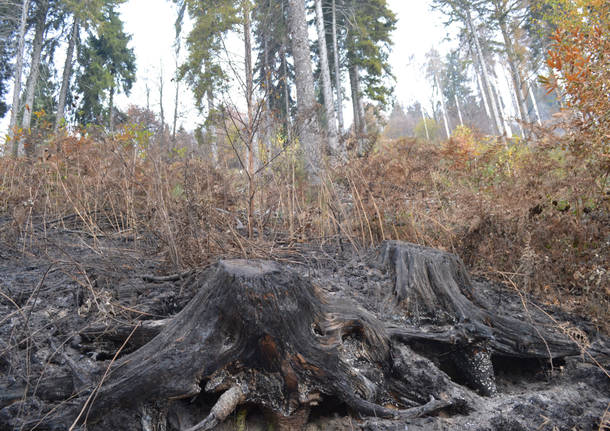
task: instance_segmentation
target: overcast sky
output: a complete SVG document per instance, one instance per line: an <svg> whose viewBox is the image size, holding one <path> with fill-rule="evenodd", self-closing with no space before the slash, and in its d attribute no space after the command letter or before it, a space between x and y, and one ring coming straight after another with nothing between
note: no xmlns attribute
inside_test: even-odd
<svg viewBox="0 0 610 431"><path fill-rule="evenodd" d="M146 86L150 87L150 106L155 112L159 112L159 77L162 71L165 85L164 92L164 110L168 119L173 115L175 86L171 79L175 70L175 57L173 45L175 32L174 27L176 12L173 4L166 0L130 0L121 6L120 10L125 24L126 32L132 35L132 45L137 57L137 80L129 97L119 96L117 102L118 107L125 108L130 104L146 106ZM430 10L429 0L388 0L390 8L398 15L397 29L393 35L394 43L390 56L390 60L396 80L395 97L398 102L408 104L417 100L427 103L430 99L430 86L423 77L422 68L426 52L433 47L444 53L455 43L445 41L446 31L442 24L442 16ZM189 91L181 91L179 108L183 118L178 121L188 130L192 130L199 120ZM237 40L228 47L236 55L243 55L242 46ZM351 121L351 110L346 102L344 109L347 121ZM56 58L57 65L63 65L63 51ZM8 114L0 125L0 130L5 130L8 119Z"/></svg>

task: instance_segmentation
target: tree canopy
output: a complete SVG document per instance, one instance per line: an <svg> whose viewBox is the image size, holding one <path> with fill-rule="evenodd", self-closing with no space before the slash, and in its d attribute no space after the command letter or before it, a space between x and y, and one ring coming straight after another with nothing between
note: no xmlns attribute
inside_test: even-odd
<svg viewBox="0 0 610 431"><path fill-rule="evenodd" d="M123 24L118 15L114 5L107 5L102 9L104 22L99 25L96 32L89 35L85 45L80 51L78 60L81 68L78 74L77 81L79 92L82 96L82 101L79 109L78 118L85 123L102 123L102 117L110 118L114 108L112 99L115 93L122 92L128 94L135 80L136 65L133 49L128 47L131 37L124 32Z"/></svg>

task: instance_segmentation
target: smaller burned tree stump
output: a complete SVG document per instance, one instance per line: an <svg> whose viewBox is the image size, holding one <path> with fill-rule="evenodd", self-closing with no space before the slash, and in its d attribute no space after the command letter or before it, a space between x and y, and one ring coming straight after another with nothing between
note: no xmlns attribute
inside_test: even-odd
<svg viewBox="0 0 610 431"><path fill-rule="evenodd" d="M403 314L409 323L416 327L409 330L406 326L389 329L394 336L408 340L423 339L455 346L453 357L459 370L472 387L485 395L493 395L496 391L491 354L520 358L543 358L550 359L578 354L581 349L562 334L542 328L526 320L499 315L474 288L470 277L463 263L456 255L430 248L398 241L387 241L380 248L376 263L394 276L393 294L397 312ZM420 332L427 327L431 330L425 334Z"/></svg>

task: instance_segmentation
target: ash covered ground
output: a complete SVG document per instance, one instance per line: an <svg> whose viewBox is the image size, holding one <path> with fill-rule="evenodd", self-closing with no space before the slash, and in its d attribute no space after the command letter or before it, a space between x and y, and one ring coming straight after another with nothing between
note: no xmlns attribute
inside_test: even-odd
<svg viewBox="0 0 610 431"><path fill-rule="evenodd" d="M65 402L65 393L76 393L88 378L85 371L102 368L114 358L128 354L139 347L139 340L132 338L124 345L124 337L82 335L92 328L132 325L136 321L149 321L169 318L179 312L197 292L189 277L199 271L187 272L175 277L164 277L168 272L153 244L127 237L92 238L76 229L50 229L12 243L0 242L0 429L13 429L16 418L31 419L53 414L53 408ZM563 324L596 348L595 363L585 354L556 361L492 357L499 393L488 398L472 392L472 402L468 407L442 410L430 416L402 421L359 416L337 400L328 397L311 410L305 430L598 430L610 402L610 379L608 375L608 339L583 318L567 315L558 310L543 308L556 322L535 309L524 310L521 297L503 287L481 279L474 281L477 293L492 301L497 312L521 319L532 319L543 325ZM333 247L306 246L297 253L287 254L277 259L301 274L330 297L345 298L385 321L396 325L429 323L417 316L397 313L392 305L392 277L376 264L376 250L357 253ZM157 406L152 403L135 409L117 409L108 418L88 429L162 429L153 424ZM268 415L253 405L239 409L216 429L236 429L269 430ZM173 411L182 411L181 418L192 416L193 424L202 419L216 400L202 395L189 401L176 401ZM431 346L412 346L433 361L456 382L460 383L459 371L443 362L443 356ZM169 412L164 429L174 430L181 426Z"/></svg>

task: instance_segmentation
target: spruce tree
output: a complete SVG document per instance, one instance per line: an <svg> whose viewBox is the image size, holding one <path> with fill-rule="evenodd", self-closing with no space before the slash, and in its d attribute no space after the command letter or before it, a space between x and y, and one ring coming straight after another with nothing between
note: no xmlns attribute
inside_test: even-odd
<svg viewBox="0 0 610 431"><path fill-rule="evenodd" d="M188 14L193 21L193 27L186 39L188 54L186 61L180 68L180 74L192 88L197 108L203 113L206 109L206 103L215 97L217 93L228 87L228 77L219 59L223 49L224 39L229 31L236 29L240 22L238 7L238 2L231 0L211 0L204 2L196 0L179 0L179 4L185 3ZM207 106L209 112L211 106Z"/></svg>
<svg viewBox="0 0 610 431"><path fill-rule="evenodd" d="M115 7L127 0L60 0L65 22L69 22L71 17L71 22L67 29L68 45L62 75L62 79L57 106L57 112L55 124L55 131L64 123L66 102L70 96L70 86L73 70L73 58L77 43L80 39L80 33L82 29L93 30L105 19L104 14L104 8Z"/></svg>
<svg viewBox="0 0 610 431"><path fill-rule="evenodd" d="M14 39L16 31L15 21L13 17L14 13L14 8L9 8L8 5L2 4L0 7L0 119L4 117L8 111L9 105L4 101L9 88L9 83L13 73L12 62L13 54Z"/></svg>
<svg viewBox="0 0 610 431"><path fill-rule="evenodd" d="M124 32L122 22L113 4L103 8L104 22L98 27L97 34L90 34L86 44L80 52L79 57L80 70L77 77L78 92L82 95L82 103L77 117L83 122L90 122L100 124L106 123L112 131L114 124L114 96L121 91L128 94L135 80L135 55L132 48L127 47L132 37Z"/></svg>
<svg viewBox="0 0 610 431"><path fill-rule="evenodd" d="M343 43L350 76L350 82L352 89L352 101L354 108L354 119L357 131L365 132L366 124L364 120L363 97L365 96L383 106L387 104L394 88L388 83L393 79L389 62L389 53L392 42L392 33L396 27L397 19L395 14L389 7L386 0L343 0L342 22L346 29L346 38Z"/></svg>
<svg viewBox="0 0 610 431"><path fill-rule="evenodd" d="M262 90L269 123L280 124L286 136L290 133L290 119L295 103L291 95L290 88L294 82L294 67L288 60L292 53L288 38L287 21L287 0L259 0L253 12L254 31L254 38L257 50L257 58L254 66L255 82ZM270 134L274 130L269 130ZM273 129L270 125L269 129Z"/></svg>

